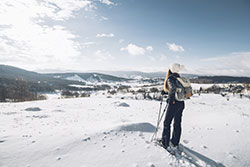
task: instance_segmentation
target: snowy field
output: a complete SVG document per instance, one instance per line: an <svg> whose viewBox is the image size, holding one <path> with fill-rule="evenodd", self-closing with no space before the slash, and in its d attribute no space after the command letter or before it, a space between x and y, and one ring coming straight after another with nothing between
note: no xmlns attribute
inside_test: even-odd
<svg viewBox="0 0 250 167"><path fill-rule="evenodd" d="M0 166L3 167L115 167L167 167L174 166L193 167L197 166L240 167L245 167L250 166L250 106L249 99L231 96L229 101L223 96L211 94L203 94L200 96L194 95L191 100L186 101L186 107L183 114L182 136L181 143L196 157L196 161L173 157L160 147L149 141L155 129L159 108L160 102L156 101L136 100L123 100L116 98L108 98L100 96L93 96L89 98L60 99L50 98L45 101L39 101L16 103L0 103ZM157 136L160 137L161 129Z"/></svg>

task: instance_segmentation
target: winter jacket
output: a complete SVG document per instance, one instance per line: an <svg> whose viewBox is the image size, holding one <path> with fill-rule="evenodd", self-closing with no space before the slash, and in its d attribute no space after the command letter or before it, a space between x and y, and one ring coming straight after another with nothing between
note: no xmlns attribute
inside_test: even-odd
<svg viewBox="0 0 250 167"><path fill-rule="evenodd" d="M168 96L169 94L169 104L172 104L176 101L175 96L177 85L178 83L176 78L180 77L181 76L177 73L173 73L169 75L167 82L169 89Z"/></svg>

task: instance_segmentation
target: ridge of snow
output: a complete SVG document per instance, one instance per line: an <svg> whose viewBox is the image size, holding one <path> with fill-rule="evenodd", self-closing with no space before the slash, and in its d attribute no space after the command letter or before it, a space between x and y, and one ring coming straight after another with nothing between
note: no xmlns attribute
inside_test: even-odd
<svg viewBox="0 0 250 167"><path fill-rule="evenodd" d="M64 78L64 79L73 81L86 82L86 81L76 74L73 76Z"/></svg>

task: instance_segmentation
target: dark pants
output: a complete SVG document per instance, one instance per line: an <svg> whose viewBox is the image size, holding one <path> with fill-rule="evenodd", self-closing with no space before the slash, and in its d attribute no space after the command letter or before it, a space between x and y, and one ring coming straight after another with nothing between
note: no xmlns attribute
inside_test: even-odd
<svg viewBox="0 0 250 167"><path fill-rule="evenodd" d="M175 104L169 104L165 118L164 123L164 128L162 136L162 142L164 146L168 146L169 145L171 128L171 123L174 118L174 129L172 134L172 138L171 141L175 146L179 144L180 140L181 132L181 126L182 114L184 107L184 101L175 101Z"/></svg>

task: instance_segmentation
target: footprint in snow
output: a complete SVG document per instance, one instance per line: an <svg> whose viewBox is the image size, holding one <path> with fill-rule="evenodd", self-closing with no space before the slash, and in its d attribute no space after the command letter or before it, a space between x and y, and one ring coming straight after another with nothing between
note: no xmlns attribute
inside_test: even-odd
<svg viewBox="0 0 250 167"><path fill-rule="evenodd" d="M229 153L229 154L232 158L237 159L237 158L233 153Z"/></svg>
<svg viewBox="0 0 250 167"><path fill-rule="evenodd" d="M30 108L26 108L25 111L40 111L43 110L38 107L28 107Z"/></svg>
<svg viewBox="0 0 250 167"><path fill-rule="evenodd" d="M104 141L107 137L108 136L103 136L102 141Z"/></svg>
<svg viewBox="0 0 250 167"><path fill-rule="evenodd" d="M82 141L86 142L91 140L91 138L89 137L82 139Z"/></svg>
<svg viewBox="0 0 250 167"><path fill-rule="evenodd" d="M146 166L150 167L154 167L156 166L152 163L148 163L148 165Z"/></svg>
<svg viewBox="0 0 250 167"><path fill-rule="evenodd" d="M138 136L142 137L143 136L143 132L139 132Z"/></svg>
<svg viewBox="0 0 250 167"><path fill-rule="evenodd" d="M208 147L204 145L203 144L202 148L207 149L208 149Z"/></svg>
<svg viewBox="0 0 250 167"><path fill-rule="evenodd" d="M0 143L4 143L6 141L4 140L0 140Z"/></svg>
<svg viewBox="0 0 250 167"><path fill-rule="evenodd" d="M133 167L139 167L139 165L137 164L133 164Z"/></svg>
<svg viewBox="0 0 250 167"><path fill-rule="evenodd" d="M109 132L103 132L104 135L109 135L111 133Z"/></svg>
<svg viewBox="0 0 250 167"><path fill-rule="evenodd" d="M52 112L57 112L62 113L60 112L64 112L66 111L59 109L55 109L57 110L52 110Z"/></svg>
<svg viewBox="0 0 250 167"><path fill-rule="evenodd" d="M187 144L190 142L187 140L183 140L184 143Z"/></svg>

